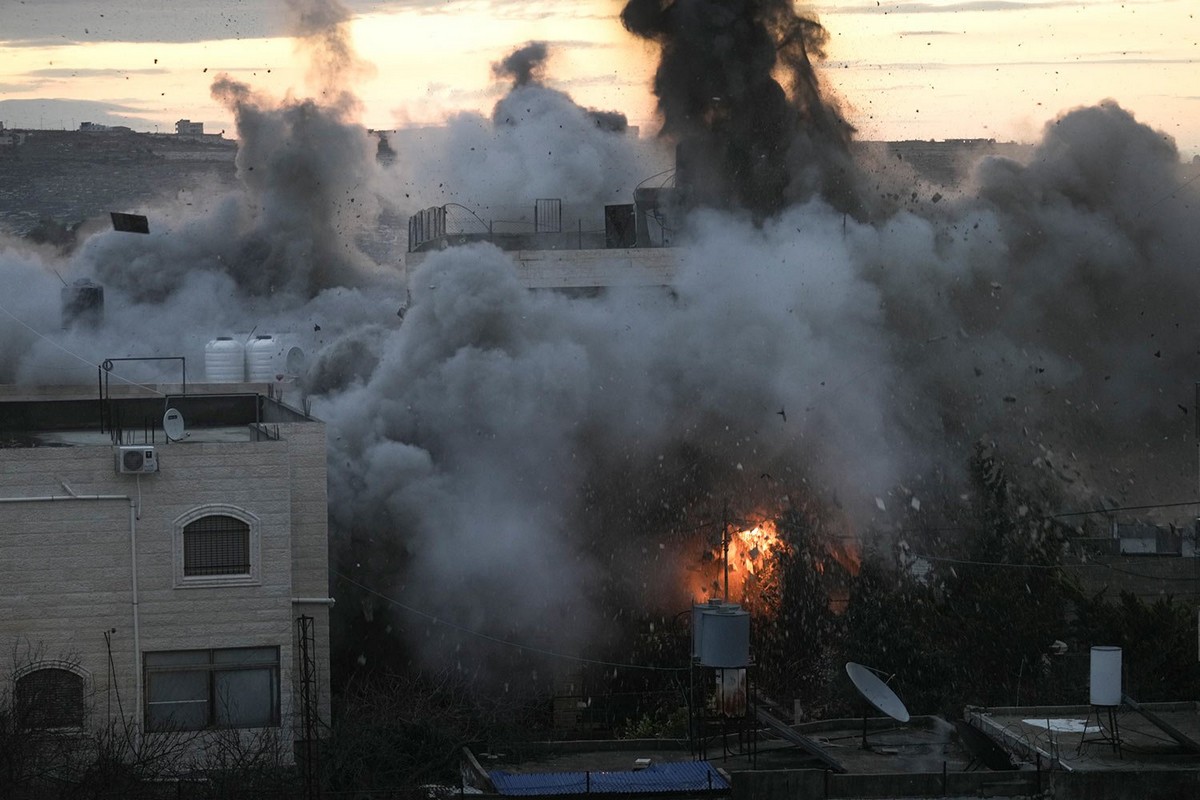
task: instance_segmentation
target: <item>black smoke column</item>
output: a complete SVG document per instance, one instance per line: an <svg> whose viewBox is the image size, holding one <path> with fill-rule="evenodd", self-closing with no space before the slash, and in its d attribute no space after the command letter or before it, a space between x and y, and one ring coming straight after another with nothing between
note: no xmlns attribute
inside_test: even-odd
<svg viewBox="0 0 1200 800"><path fill-rule="evenodd" d="M827 33L819 23L796 12L788 0L629 0L621 15L625 27L635 35L658 42L662 52L653 87L664 119L663 135L676 139L678 151L677 182L693 205L747 208L762 220L789 204L819 194L845 212L859 210L853 193L848 145L852 129L822 94L810 57L823 58Z"/></svg>

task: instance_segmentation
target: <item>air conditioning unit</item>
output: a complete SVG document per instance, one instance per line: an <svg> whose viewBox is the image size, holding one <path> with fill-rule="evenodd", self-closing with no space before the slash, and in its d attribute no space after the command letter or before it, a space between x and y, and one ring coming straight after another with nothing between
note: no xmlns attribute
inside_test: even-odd
<svg viewBox="0 0 1200 800"><path fill-rule="evenodd" d="M158 465L154 445L126 445L115 448L116 468L118 473L125 474L131 474L154 473L158 471Z"/></svg>

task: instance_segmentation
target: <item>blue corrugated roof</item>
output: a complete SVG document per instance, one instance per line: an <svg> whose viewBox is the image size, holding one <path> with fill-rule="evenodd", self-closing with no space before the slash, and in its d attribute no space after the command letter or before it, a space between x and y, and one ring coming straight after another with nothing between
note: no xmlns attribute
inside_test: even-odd
<svg viewBox="0 0 1200 800"><path fill-rule="evenodd" d="M730 785L708 761L655 764L637 771L528 773L510 773L500 770L487 773L501 795L518 796L585 794L637 794L712 791L729 791Z"/></svg>

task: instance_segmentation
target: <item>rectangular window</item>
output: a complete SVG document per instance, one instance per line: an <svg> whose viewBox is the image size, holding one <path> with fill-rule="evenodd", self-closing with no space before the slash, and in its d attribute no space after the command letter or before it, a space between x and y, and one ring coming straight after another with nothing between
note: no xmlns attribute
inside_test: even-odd
<svg viewBox="0 0 1200 800"><path fill-rule="evenodd" d="M246 728L276 726L280 724L280 676L278 647L256 647L145 653L144 657L146 708L146 727L148 731L198 730L209 728Z"/></svg>

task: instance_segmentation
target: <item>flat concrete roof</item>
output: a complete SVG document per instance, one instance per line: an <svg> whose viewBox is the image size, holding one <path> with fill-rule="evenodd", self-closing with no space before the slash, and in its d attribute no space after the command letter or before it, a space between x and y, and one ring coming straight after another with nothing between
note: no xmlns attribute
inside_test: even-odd
<svg viewBox="0 0 1200 800"><path fill-rule="evenodd" d="M165 445L192 442L247 442L277 439L279 423L314 422L310 416L281 402L281 389L271 384L240 383L228 384L149 385L143 386L122 384L102 389L96 386L0 386L0 448L99 446L120 443ZM186 436L178 442L170 443L162 426L167 409L177 410L184 420Z"/></svg>
<svg viewBox="0 0 1200 800"><path fill-rule="evenodd" d="M863 719L840 719L791 726L842 763L850 773L923 773L966 770L972 759L959 742L952 725L938 717L918 716L903 726L888 718L868 718L867 723L869 750L862 750ZM650 758L657 763L695 760L686 742L619 740L615 741L543 743L521 753L474 753L484 768L521 772L630 770L638 758ZM760 731L755 754L740 746L736 735L710 738L702 755L713 765L727 771L797 769L826 769L826 765L796 746L767 732Z"/></svg>
<svg viewBox="0 0 1200 800"><path fill-rule="evenodd" d="M1053 765L1068 771L1111 771L1200 769L1200 753L1189 752L1190 748L1176 737L1200 744L1200 710L1194 701L1138 704L1149 716L1125 704L1112 710L1085 705L1042 707L967 708L967 720L1019 758L1031 761L1040 757L1044 767Z"/></svg>

